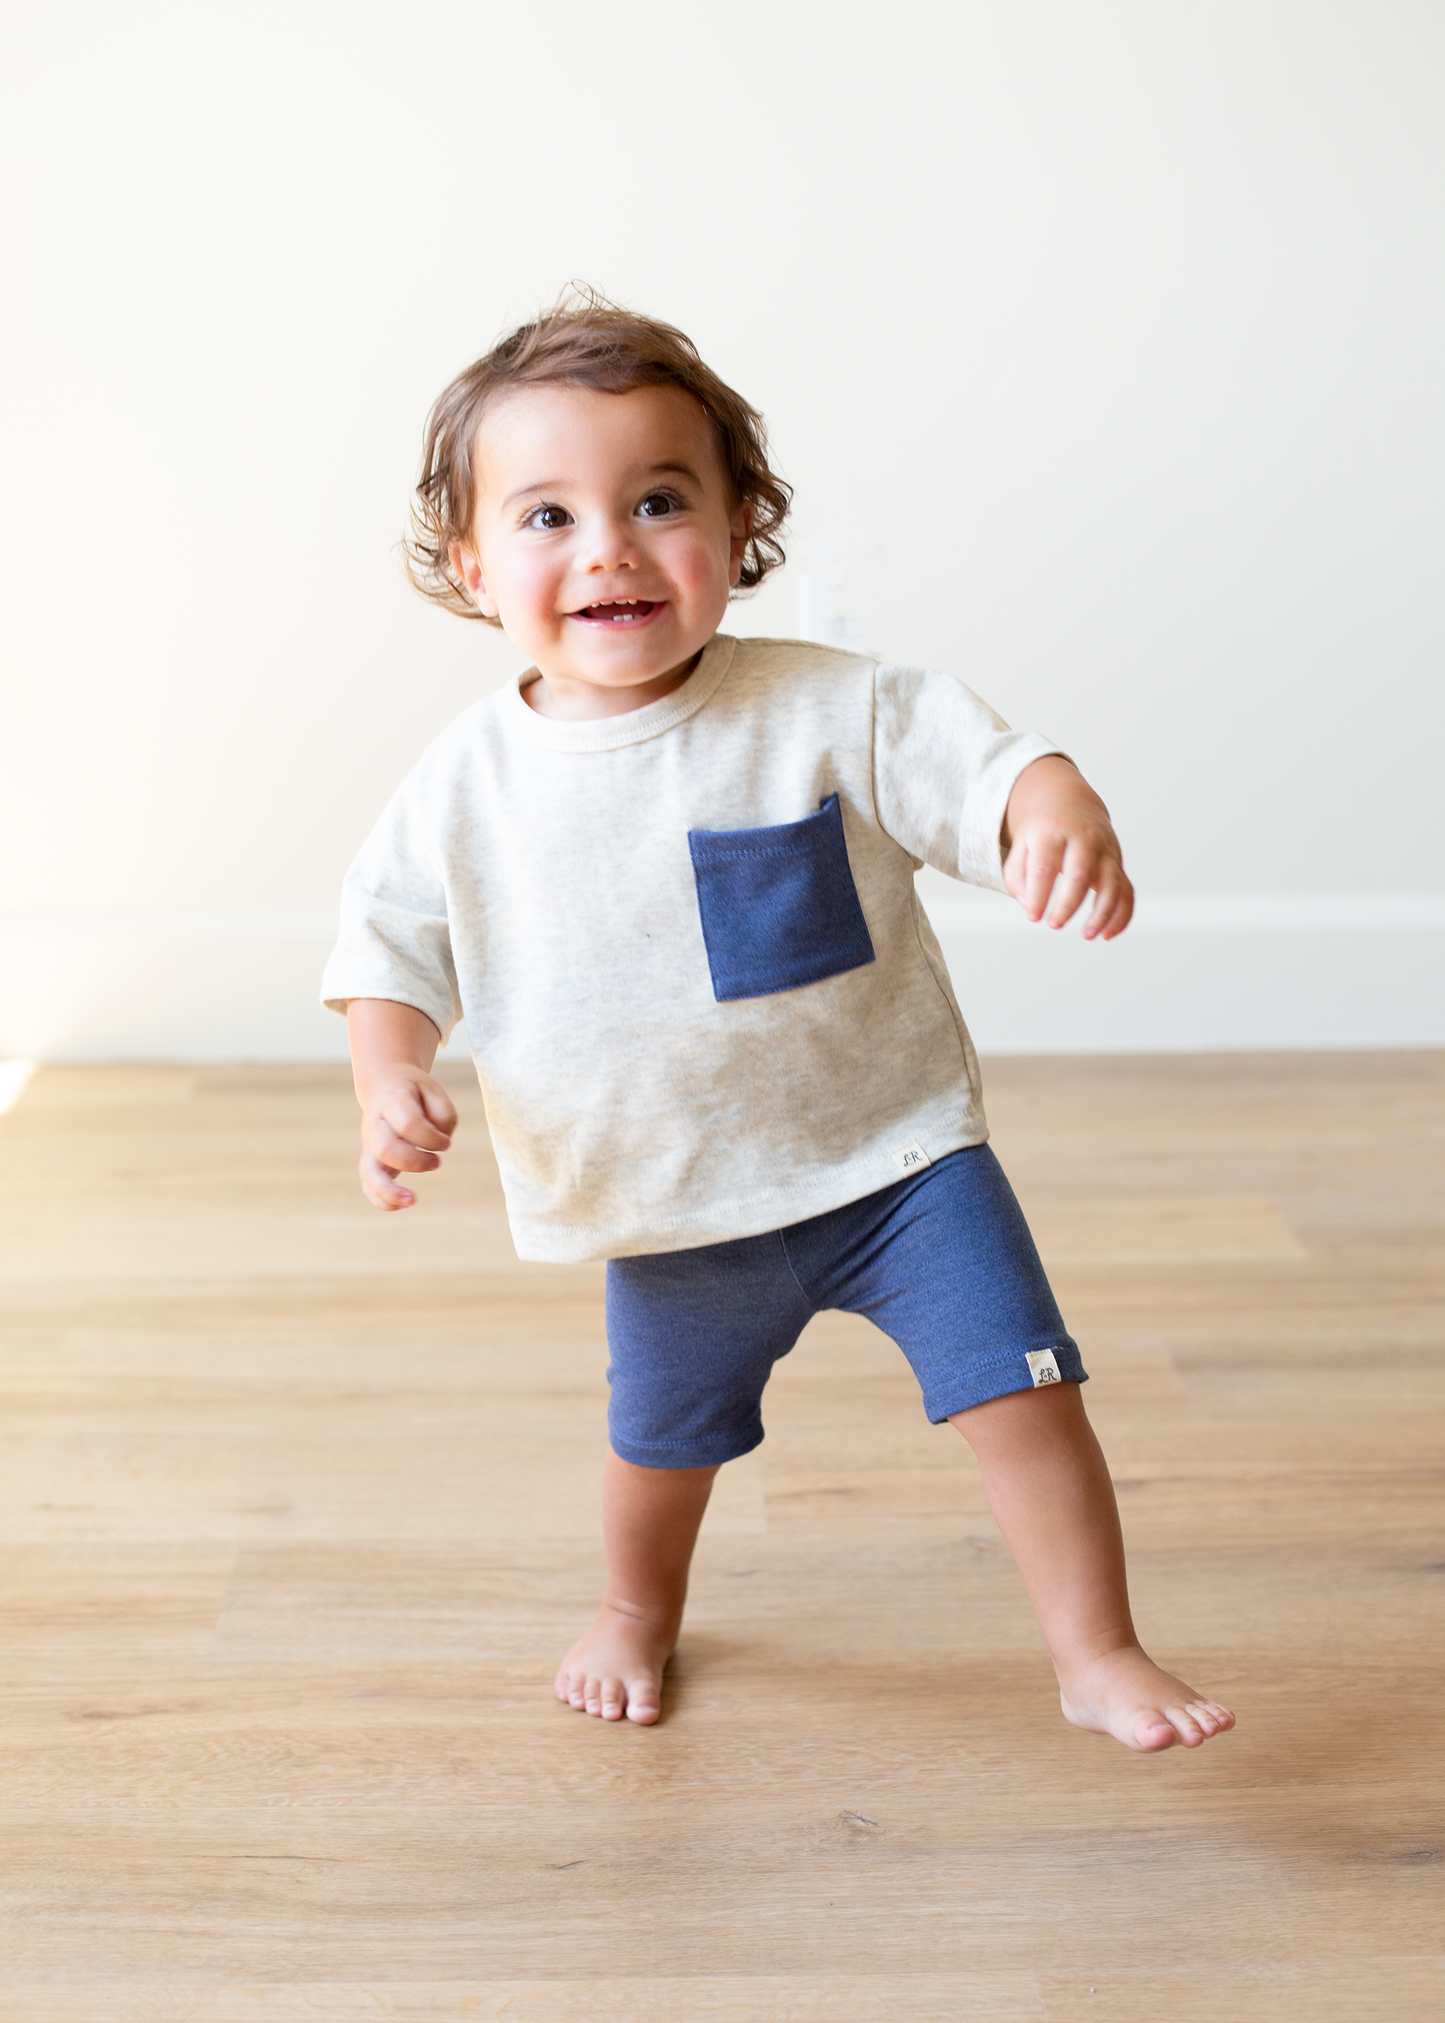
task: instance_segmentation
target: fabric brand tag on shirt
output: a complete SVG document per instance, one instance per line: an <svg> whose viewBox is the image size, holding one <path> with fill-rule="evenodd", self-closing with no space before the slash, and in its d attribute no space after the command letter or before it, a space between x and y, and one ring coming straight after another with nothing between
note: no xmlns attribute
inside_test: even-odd
<svg viewBox="0 0 1445 2023"><path fill-rule="evenodd" d="M1052 1350L1026 1351L1026 1358L1035 1388L1063 1381L1055 1355Z"/></svg>
<svg viewBox="0 0 1445 2023"><path fill-rule="evenodd" d="M910 1141L907 1145L891 1149L890 1156L903 1173L909 1173L931 1166L931 1161L921 1145L916 1141Z"/></svg>

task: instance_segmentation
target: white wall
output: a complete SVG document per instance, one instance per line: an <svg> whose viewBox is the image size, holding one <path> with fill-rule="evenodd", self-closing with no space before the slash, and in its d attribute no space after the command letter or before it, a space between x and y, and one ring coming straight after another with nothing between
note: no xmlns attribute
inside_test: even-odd
<svg viewBox="0 0 1445 2023"><path fill-rule="evenodd" d="M1011 1047L1445 1043L1438 766L1444 665L1445 395L1440 206L1445 190L1445 12L1427 0L1043 0L798 4L728 11L636 0L627 8L296 4L231 10L138 4L11 10L5 30L7 246L3 376L5 702L0 750L0 1051L60 1058L322 1054L342 1036L310 998L339 874L400 773L437 728L516 665L505 640L427 609L404 588L394 556L426 408L449 374L574 274L680 323L770 418L803 538L843 576L833 609L877 650L955 667L1014 721L1042 726L1074 753L1111 803L1145 899L1140 928L1108 951L1020 936L991 902L944 894L944 933L982 1044ZM733 629L791 633L800 623L796 566L737 612Z"/></svg>

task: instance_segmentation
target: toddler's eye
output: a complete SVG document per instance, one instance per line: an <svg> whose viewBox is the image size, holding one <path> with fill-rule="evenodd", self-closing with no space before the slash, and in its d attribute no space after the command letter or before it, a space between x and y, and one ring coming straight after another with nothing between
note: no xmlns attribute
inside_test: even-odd
<svg viewBox="0 0 1445 2023"><path fill-rule="evenodd" d="M524 524L542 530L555 530L570 523L570 516L565 509L555 505L541 505L529 514Z"/></svg>
<svg viewBox="0 0 1445 2023"><path fill-rule="evenodd" d="M665 517L677 511L679 503L673 495L663 492L655 492L644 498L637 509L640 515L646 517Z"/></svg>

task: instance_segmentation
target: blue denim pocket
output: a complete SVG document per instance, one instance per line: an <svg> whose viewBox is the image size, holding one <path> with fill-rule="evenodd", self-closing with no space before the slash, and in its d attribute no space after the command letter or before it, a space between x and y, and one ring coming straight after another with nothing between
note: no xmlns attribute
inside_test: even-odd
<svg viewBox="0 0 1445 2023"><path fill-rule="evenodd" d="M838 794L832 794L815 814L797 822L746 830L688 832L703 931L715 997L719 1001L756 997L796 988L873 962L875 957L848 860Z"/></svg>

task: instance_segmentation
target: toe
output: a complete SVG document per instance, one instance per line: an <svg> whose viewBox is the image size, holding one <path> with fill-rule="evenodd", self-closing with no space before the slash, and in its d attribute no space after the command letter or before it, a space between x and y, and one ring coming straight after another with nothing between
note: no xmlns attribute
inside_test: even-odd
<svg viewBox="0 0 1445 2023"><path fill-rule="evenodd" d="M639 1725L651 1725L660 1718L660 1697L658 1687L654 1681L643 1678L628 1683L626 1716Z"/></svg>
<svg viewBox="0 0 1445 2023"><path fill-rule="evenodd" d="M602 1682L601 1695L601 1716L604 1720L615 1721L622 1717L626 1698L622 1680L610 1677Z"/></svg>
<svg viewBox="0 0 1445 2023"><path fill-rule="evenodd" d="M1133 1721L1133 1734L1134 1746L1144 1752L1156 1752L1172 1746L1179 1738L1174 1723L1168 1714L1156 1708L1144 1708L1136 1714Z"/></svg>
<svg viewBox="0 0 1445 2023"><path fill-rule="evenodd" d="M1233 1727L1235 1718L1231 1711L1220 1703L1204 1700L1187 1702L1187 1710L1202 1729L1207 1738Z"/></svg>
<svg viewBox="0 0 1445 2023"><path fill-rule="evenodd" d="M598 1677L590 1676L586 1679L583 1697L584 1710L590 1715L600 1716L602 1701L602 1682Z"/></svg>
<svg viewBox="0 0 1445 2023"><path fill-rule="evenodd" d="M1172 1725L1179 1741L1184 1747L1198 1747L1206 1738L1206 1732L1187 1705L1170 1705L1165 1710L1165 1716Z"/></svg>

